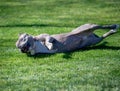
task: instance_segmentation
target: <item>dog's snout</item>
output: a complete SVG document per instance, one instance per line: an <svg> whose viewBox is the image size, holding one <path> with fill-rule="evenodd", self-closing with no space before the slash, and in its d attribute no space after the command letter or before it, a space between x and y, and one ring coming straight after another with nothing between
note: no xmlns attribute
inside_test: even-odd
<svg viewBox="0 0 120 91"><path fill-rule="evenodd" d="M23 47L19 45L20 46L16 46L20 49Z"/></svg>
<svg viewBox="0 0 120 91"><path fill-rule="evenodd" d="M28 49L26 48L22 48L21 51L23 53L27 53L28 51Z"/></svg>
<svg viewBox="0 0 120 91"><path fill-rule="evenodd" d="M25 53L25 51L21 49L21 52L24 53Z"/></svg>

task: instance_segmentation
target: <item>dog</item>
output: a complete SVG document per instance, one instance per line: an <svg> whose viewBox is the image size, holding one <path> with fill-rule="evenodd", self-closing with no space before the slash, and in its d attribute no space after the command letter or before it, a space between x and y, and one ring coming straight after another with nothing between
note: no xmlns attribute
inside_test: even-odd
<svg viewBox="0 0 120 91"><path fill-rule="evenodd" d="M16 47L19 48L22 53L26 53L32 55L34 55L38 53L54 53L67 52L77 50L82 48L85 47L89 46L94 45L100 42L105 38L115 33L116 33L117 29L118 29L119 25L116 24L112 25L107 25L103 26L94 24L85 24L75 29L70 32L66 33L50 35L48 34L41 34L37 36L33 36L25 33L19 34L19 37L16 43ZM93 32L98 29L110 29L110 31L109 31L101 36L101 37L98 36L94 33Z"/></svg>

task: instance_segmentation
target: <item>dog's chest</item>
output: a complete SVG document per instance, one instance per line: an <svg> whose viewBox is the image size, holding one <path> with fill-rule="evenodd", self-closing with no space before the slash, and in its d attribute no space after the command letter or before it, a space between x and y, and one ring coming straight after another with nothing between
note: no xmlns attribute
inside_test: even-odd
<svg viewBox="0 0 120 91"><path fill-rule="evenodd" d="M46 53L50 51L39 41L35 41L35 52L38 53Z"/></svg>

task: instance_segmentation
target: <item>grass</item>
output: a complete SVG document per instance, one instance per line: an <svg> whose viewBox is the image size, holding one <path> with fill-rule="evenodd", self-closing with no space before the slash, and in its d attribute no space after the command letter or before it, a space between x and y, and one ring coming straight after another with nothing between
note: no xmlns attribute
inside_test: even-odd
<svg viewBox="0 0 120 91"><path fill-rule="evenodd" d="M47 33L51 34L67 32L83 24L88 23L94 23L103 25L104 24L120 24L120 1L118 0L59 0L0 0L0 91L119 91L120 89L120 39L119 35L120 31L114 35L107 38L103 41L97 45L73 52L68 53L48 54L42 54L34 57L30 57L26 55L19 52L15 45L16 40L17 42L18 34L22 32L26 32L33 35L37 35L41 33ZM108 30L103 31L99 30L95 33L102 34Z"/></svg>

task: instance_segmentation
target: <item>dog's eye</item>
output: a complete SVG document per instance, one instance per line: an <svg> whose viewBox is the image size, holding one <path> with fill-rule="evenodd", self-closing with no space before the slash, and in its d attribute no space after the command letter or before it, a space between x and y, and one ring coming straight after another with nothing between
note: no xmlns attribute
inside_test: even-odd
<svg viewBox="0 0 120 91"><path fill-rule="evenodd" d="M21 38L20 41L26 41L26 38Z"/></svg>
<svg viewBox="0 0 120 91"><path fill-rule="evenodd" d="M22 39L18 39L21 41L23 41L23 38L20 38Z"/></svg>
<svg viewBox="0 0 120 91"><path fill-rule="evenodd" d="M26 41L26 38L24 38L23 41Z"/></svg>

